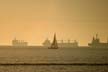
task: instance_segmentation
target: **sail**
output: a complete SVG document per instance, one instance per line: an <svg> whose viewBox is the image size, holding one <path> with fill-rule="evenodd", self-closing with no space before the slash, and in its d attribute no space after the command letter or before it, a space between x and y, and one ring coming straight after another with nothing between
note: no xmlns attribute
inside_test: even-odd
<svg viewBox="0 0 108 72"><path fill-rule="evenodd" d="M50 48L53 49L58 49L58 45L56 37L56 34L54 34L54 38Z"/></svg>

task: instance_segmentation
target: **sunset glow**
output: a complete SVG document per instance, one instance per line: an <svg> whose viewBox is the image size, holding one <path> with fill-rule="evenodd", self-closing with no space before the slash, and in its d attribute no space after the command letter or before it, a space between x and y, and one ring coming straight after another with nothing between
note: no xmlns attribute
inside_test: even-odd
<svg viewBox="0 0 108 72"><path fill-rule="evenodd" d="M57 39L60 40L64 39L65 40L71 39L72 40L77 40L80 44L81 45L87 45L88 42L90 42L93 36L94 35L98 33L102 41L106 42L108 37L108 0L1 0L0 3L0 45L5 44L9 45L11 44L11 40L15 37L18 39L24 40L28 42L29 42L30 45L39 45L47 38L48 38L52 41L54 33L58 34L57 35Z"/></svg>

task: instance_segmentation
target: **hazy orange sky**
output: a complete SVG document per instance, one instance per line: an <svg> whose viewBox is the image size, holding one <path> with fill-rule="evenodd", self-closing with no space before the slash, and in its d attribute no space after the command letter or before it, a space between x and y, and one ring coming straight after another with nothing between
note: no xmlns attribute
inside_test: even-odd
<svg viewBox="0 0 108 72"><path fill-rule="evenodd" d="M106 42L108 37L108 0L0 0L0 44L11 44L11 40L15 37L18 39L24 40L29 42L30 45L40 44L47 38L51 39L52 41L53 35L56 31L58 40L64 39L65 40L69 39L73 40L75 39L79 41L80 45L87 45L87 43L91 41L92 38L97 32L102 41Z"/></svg>

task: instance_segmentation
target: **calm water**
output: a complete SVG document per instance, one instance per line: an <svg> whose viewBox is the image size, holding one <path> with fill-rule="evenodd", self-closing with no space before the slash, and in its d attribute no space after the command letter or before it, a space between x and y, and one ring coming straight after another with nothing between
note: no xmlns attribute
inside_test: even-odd
<svg viewBox="0 0 108 72"><path fill-rule="evenodd" d="M0 63L4 64L9 63L108 63L108 49L96 49L88 48L90 49L82 48L64 48L63 50L63 48L55 50L54 49L40 48L0 48ZM65 65L67 66L63 65L32 65L34 66L30 65L6 65L8 66L4 65L0 65L0 72L108 72L108 68L107 64L106 66L83 66Z"/></svg>
<svg viewBox="0 0 108 72"><path fill-rule="evenodd" d="M58 66L56 65L52 66L54 65L47 66L43 65L45 66L40 65L42 66L37 65L35 66L24 66L20 65L18 66L0 66L0 72L108 72L108 66L77 66L67 65L69 66L60 65Z"/></svg>

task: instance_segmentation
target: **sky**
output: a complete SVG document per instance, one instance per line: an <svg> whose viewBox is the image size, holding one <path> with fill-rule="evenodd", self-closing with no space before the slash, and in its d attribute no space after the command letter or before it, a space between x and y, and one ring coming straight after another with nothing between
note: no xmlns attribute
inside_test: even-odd
<svg viewBox="0 0 108 72"><path fill-rule="evenodd" d="M107 42L108 36L108 0L0 0L0 45L11 45L11 42L15 37L20 40L24 40L28 42L29 42L30 45L41 45L46 38L48 38L52 41L54 33L58 34L57 35L57 39L60 40L67 40L69 39L78 41L80 45L87 45L89 41L90 43L91 41L93 36L98 33L100 38L102 42Z"/></svg>

